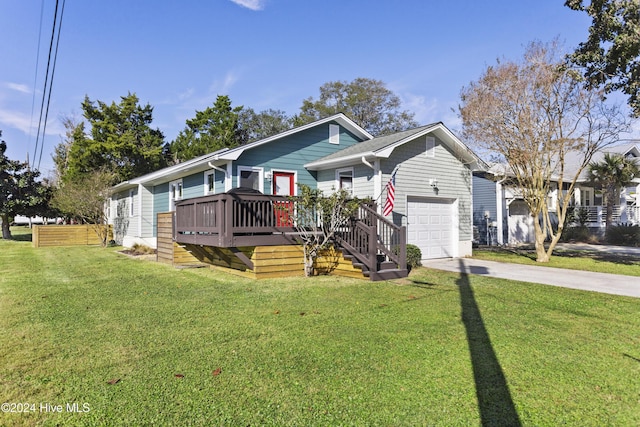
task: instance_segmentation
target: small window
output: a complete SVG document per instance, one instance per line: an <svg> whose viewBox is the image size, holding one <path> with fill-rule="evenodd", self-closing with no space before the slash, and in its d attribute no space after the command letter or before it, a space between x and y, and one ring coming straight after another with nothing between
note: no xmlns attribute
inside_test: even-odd
<svg viewBox="0 0 640 427"><path fill-rule="evenodd" d="M426 137L426 156L429 157L435 157L435 145L436 147L435 138L433 137L428 137L430 136Z"/></svg>
<svg viewBox="0 0 640 427"><path fill-rule="evenodd" d="M340 129L339 125L331 124L329 126L329 143L338 145L340 141Z"/></svg>
<svg viewBox="0 0 640 427"><path fill-rule="evenodd" d="M353 170L350 169L338 171L338 179L339 189L342 189L346 191L350 194L353 194Z"/></svg>
<svg viewBox="0 0 640 427"><path fill-rule="evenodd" d="M238 167L238 181L239 187L250 188L263 192L262 177L262 169L258 168L244 168Z"/></svg>
<svg viewBox="0 0 640 427"><path fill-rule="evenodd" d="M170 182L169 187L169 197L170 201L169 210L171 211L175 210L175 202L181 200L183 197L183 184L181 179L174 181Z"/></svg>
<svg viewBox="0 0 640 427"><path fill-rule="evenodd" d="M215 191L215 171L213 171L205 173L205 195L208 194L213 194Z"/></svg>
<svg viewBox="0 0 640 427"><path fill-rule="evenodd" d="M134 204L134 199L135 193L133 189L132 188L129 192L129 216L132 217L133 217L135 213Z"/></svg>

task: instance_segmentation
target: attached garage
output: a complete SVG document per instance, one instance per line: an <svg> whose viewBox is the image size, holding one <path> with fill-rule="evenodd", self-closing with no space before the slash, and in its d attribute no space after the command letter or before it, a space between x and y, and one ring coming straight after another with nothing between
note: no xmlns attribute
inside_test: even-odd
<svg viewBox="0 0 640 427"><path fill-rule="evenodd" d="M407 243L418 246L421 250L423 259L443 258L458 256L457 249L458 231L457 200L448 199L413 197L407 197Z"/></svg>

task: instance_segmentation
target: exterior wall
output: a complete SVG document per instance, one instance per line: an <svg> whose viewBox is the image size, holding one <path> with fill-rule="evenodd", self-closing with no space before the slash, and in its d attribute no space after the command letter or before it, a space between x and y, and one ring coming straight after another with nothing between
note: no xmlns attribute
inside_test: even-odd
<svg viewBox="0 0 640 427"><path fill-rule="evenodd" d="M296 171L298 183L304 184L316 189L316 173L305 169L303 165L312 161L361 142L350 133L340 126L340 144L333 144L329 143L329 123L283 138L273 143L263 145L247 151L240 156L238 160L234 162L232 171L233 177L232 187L238 187L237 166L262 167L265 173L273 170ZM272 181L264 178L264 194L272 194Z"/></svg>
<svg viewBox="0 0 640 427"><path fill-rule="evenodd" d="M485 215L488 211L489 216L488 219L491 222L496 222L502 213L498 213L496 189L496 182L479 176L473 176L473 225L478 229L478 237L481 242L487 244L487 219ZM497 231L502 234L502 229Z"/></svg>
<svg viewBox="0 0 640 427"><path fill-rule="evenodd" d="M382 163L382 179L383 187L389 181L395 165L401 165L396 175L395 209L393 215L393 222L399 225L406 225L407 203L407 196L453 199L458 200L458 211L459 227L458 232L459 242L471 242L473 237L472 226L472 178L470 169L465 165L436 137L435 157L426 157L426 138L422 137L396 148L390 157ZM379 202L383 204L386 197L384 190ZM437 180L437 188L431 185L432 180Z"/></svg>
<svg viewBox="0 0 640 427"><path fill-rule="evenodd" d="M139 219L140 225L140 237L145 238L154 236L153 203L153 188L140 185L139 188L140 199L139 208L141 212Z"/></svg>
<svg viewBox="0 0 640 427"><path fill-rule="evenodd" d="M361 163L350 167L340 168L338 170L353 168L353 194L359 197L370 197L374 199L380 195L378 194L374 194L374 170ZM332 192L340 186L336 176L336 169L317 171L317 187L325 193L327 194Z"/></svg>

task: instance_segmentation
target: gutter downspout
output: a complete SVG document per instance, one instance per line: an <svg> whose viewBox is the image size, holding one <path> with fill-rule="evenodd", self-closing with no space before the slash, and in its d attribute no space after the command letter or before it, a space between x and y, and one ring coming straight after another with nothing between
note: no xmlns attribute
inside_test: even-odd
<svg viewBox="0 0 640 427"><path fill-rule="evenodd" d="M231 170L230 166L231 162L226 163L226 168L221 168L223 167L216 166L210 161L209 160L208 165L208 166L215 170L223 173L225 177L225 192L231 189L231 183L230 178L231 174Z"/></svg>
<svg viewBox="0 0 640 427"><path fill-rule="evenodd" d="M506 177L496 182L496 208L497 236L497 241L499 245L503 245L504 243L503 217L506 211L506 207L502 205L504 200L503 195L503 191L502 184L506 179Z"/></svg>

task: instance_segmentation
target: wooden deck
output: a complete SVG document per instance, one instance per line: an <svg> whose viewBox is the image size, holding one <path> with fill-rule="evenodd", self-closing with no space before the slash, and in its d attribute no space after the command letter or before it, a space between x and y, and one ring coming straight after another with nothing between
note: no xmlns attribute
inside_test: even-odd
<svg viewBox="0 0 640 427"><path fill-rule="evenodd" d="M158 243L159 259L161 252L181 253L185 250L202 262L236 269L266 272L264 263L259 264L253 257L256 248L299 246L298 231L294 225L295 201L287 197L256 194L224 193L179 201L171 218L173 246ZM342 263L345 270L352 274L354 268L370 280L382 280L406 277L408 273L406 266L406 228L392 223L377 213L375 208L363 204L336 237L333 245L340 254L338 264ZM304 265L301 249L294 260L287 263ZM168 218L158 216L159 239L161 223L168 227ZM281 249L272 252L271 259L280 260L282 256L274 254L288 252ZM260 249L260 253L270 253L264 249ZM326 267L318 265L318 272ZM280 267L276 275L285 270ZM327 271L335 268L326 266ZM343 264L351 264L345 269Z"/></svg>

